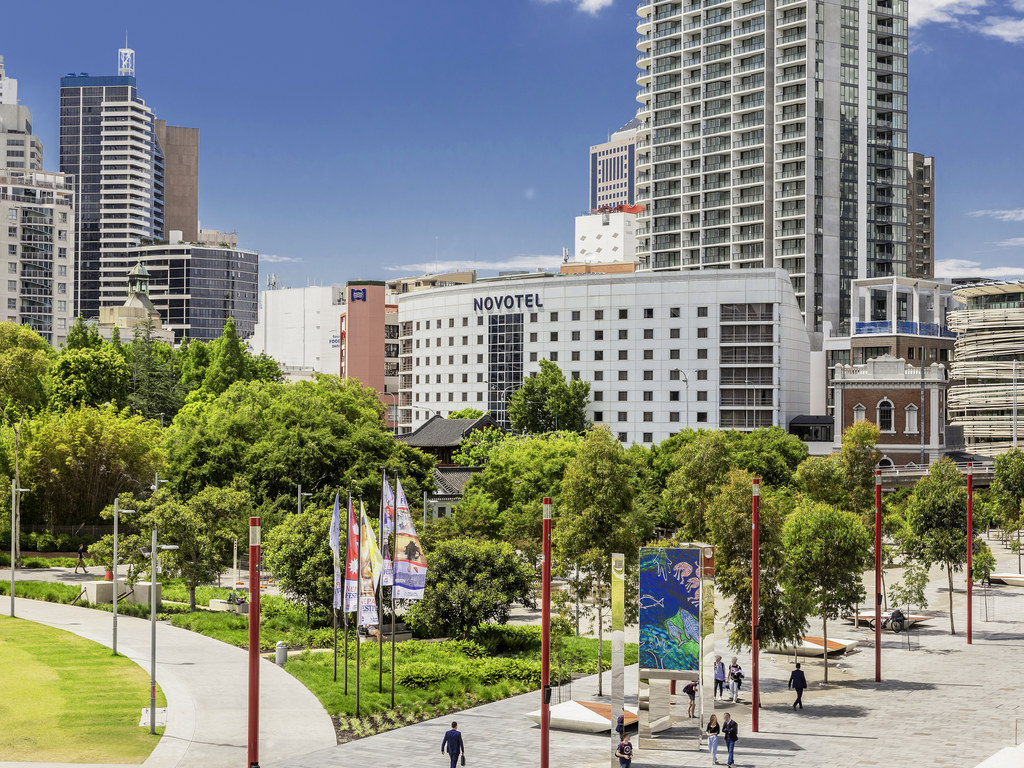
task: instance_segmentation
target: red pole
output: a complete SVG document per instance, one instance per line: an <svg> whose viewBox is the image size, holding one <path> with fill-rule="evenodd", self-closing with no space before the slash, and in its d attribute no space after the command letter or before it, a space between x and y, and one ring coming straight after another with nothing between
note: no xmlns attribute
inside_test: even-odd
<svg viewBox="0 0 1024 768"><path fill-rule="evenodd" d="M550 497L544 497L542 502L543 520L542 603L542 664L541 673L542 691L541 714L541 751L540 768L548 768L549 762L550 696L550 636L551 614L550 610L551 600L551 547L552 501Z"/></svg>
<svg viewBox="0 0 1024 768"><path fill-rule="evenodd" d="M259 768L258 756L259 746L259 707L260 593L259 566L261 539L260 517L250 517L249 526L250 535L249 558L249 589L250 593L248 646L249 650L248 684L248 768Z"/></svg>
<svg viewBox="0 0 1024 768"><path fill-rule="evenodd" d="M973 463L967 463L967 489L968 493L967 508L967 552L966 556L967 584L967 612L966 635L968 644L972 644L972 599L973 577L972 567L973 533Z"/></svg>
<svg viewBox="0 0 1024 768"><path fill-rule="evenodd" d="M876 468L875 473L875 597L875 678L876 682L881 682L881 606L882 602L881 579L882 553L882 526L881 503L881 470Z"/></svg>
<svg viewBox="0 0 1024 768"><path fill-rule="evenodd" d="M759 478L754 478L752 482L752 732L758 732L759 726L759 598Z"/></svg>

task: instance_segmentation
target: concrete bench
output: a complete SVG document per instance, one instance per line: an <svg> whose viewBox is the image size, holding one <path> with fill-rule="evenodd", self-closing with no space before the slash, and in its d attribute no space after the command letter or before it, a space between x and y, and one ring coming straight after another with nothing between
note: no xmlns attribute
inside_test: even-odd
<svg viewBox="0 0 1024 768"><path fill-rule="evenodd" d="M248 614L248 602L236 604L224 599L211 599L209 602L209 610L217 612L235 612L243 615Z"/></svg>

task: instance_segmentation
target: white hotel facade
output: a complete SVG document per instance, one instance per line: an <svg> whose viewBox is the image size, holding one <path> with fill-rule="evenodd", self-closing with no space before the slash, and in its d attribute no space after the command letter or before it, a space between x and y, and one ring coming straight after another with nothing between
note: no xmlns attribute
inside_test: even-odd
<svg viewBox="0 0 1024 768"><path fill-rule="evenodd" d="M686 427L750 429L775 425L785 427L791 418L807 412L810 383L808 371L809 340L790 280L782 270L751 270L609 275L533 275L493 279L399 296L400 344L400 431L409 432L437 413L444 416L468 406L488 411L507 426L506 400L528 377L538 372L543 358L557 363L566 376L591 382L588 416L596 425L606 425L624 443L656 444Z"/></svg>

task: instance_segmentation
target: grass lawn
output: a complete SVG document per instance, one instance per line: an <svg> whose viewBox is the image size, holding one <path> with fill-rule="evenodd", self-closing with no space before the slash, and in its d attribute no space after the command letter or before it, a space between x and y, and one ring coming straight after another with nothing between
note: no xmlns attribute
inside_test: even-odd
<svg viewBox="0 0 1024 768"><path fill-rule="evenodd" d="M158 741L138 725L141 709L149 705L149 674L125 657L113 657L108 648L63 631L23 620L0 616L0 724L0 759L7 761L112 763L143 763ZM166 706L163 695L158 691L158 706Z"/></svg>

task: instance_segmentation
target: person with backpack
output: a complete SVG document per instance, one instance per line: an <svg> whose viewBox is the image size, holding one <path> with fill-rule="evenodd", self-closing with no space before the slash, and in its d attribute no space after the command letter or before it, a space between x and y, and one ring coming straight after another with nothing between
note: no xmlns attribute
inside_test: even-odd
<svg viewBox="0 0 1024 768"><path fill-rule="evenodd" d="M689 718L695 718L695 697L698 687L698 680L694 679L685 686L682 690L689 696L688 715Z"/></svg>
<svg viewBox="0 0 1024 768"><path fill-rule="evenodd" d="M623 733L621 740L616 750L615 755L619 760L619 764L620 768L630 768L633 748L630 742L630 733Z"/></svg>
<svg viewBox="0 0 1024 768"><path fill-rule="evenodd" d="M716 700L721 697L724 698L724 691L726 679L726 669L723 661L721 655L716 655L714 665L714 696Z"/></svg>
<svg viewBox="0 0 1024 768"><path fill-rule="evenodd" d="M738 739L738 726L735 720L731 719L730 713L725 713L722 728L722 732L725 740L728 753L728 766L734 766L734 751L735 743Z"/></svg>
<svg viewBox="0 0 1024 768"><path fill-rule="evenodd" d="M739 702L739 694L744 676L741 666L738 663L737 657L732 657L731 664L728 671L729 675L729 687L733 703Z"/></svg>

